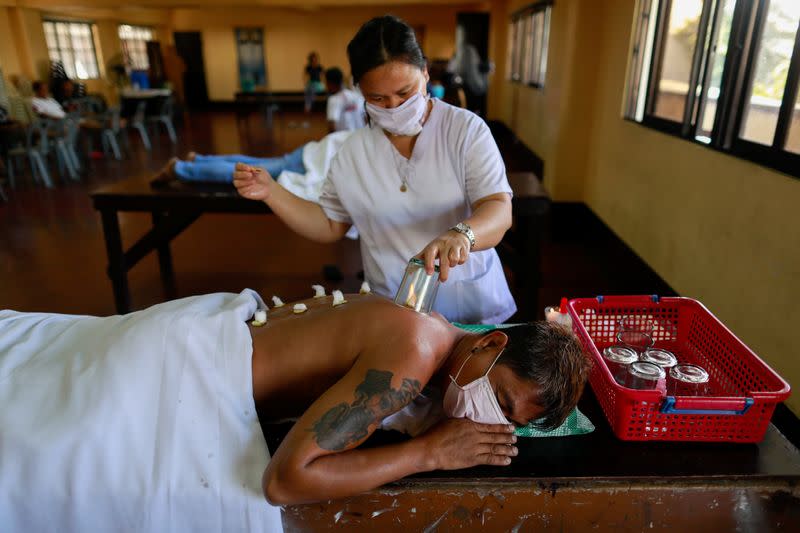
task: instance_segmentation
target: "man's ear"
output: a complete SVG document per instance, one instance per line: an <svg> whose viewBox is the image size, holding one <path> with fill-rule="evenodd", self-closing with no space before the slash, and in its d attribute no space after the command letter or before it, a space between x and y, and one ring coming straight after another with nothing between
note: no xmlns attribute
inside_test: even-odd
<svg viewBox="0 0 800 533"><path fill-rule="evenodd" d="M478 345L480 349L492 348L495 349L503 349L506 345L508 341L508 336L500 330L493 330L482 336Z"/></svg>

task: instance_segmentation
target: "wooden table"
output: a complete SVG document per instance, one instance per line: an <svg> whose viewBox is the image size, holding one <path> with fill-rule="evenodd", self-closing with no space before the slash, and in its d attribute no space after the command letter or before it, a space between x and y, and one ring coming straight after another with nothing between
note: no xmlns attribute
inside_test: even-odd
<svg viewBox="0 0 800 533"><path fill-rule="evenodd" d="M151 251L157 251L162 282L169 291L175 285L170 246L170 242L204 213L272 213L265 204L241 198L230 185L190 185L175 181L156 189L140 178L131 178L99 189L91 193L94 208L101 213L108 260L108 273L112 283L117 313L128 313L131 309L131 298L126 273ZM508 246L514 255L512 267L516 274L515 279L522 280L523 302L518 302L521 311L537 300L539 281L539 234L543 217L549 209L549 199L533 174L509 175L509 180L515 192L513 203L514 231L509 233ZM152 228L127 250L123 249L120 231L119 212L150 212L152 217ZM523 320L528 315L521 313Z"/></svg>
<svg viewBox="0 0 800 533"><path fill-rule="evenodd" d="M283 508L283 520L286 531L320 531L335 527L380 531L672 531L800 531L800 452L771 424L762 443L752 444L664 442L623 442L614 436L591 389L587 386L579 407L597 427L590 435L518 439L519 454L508 467L479 467L455 471L434 471L412 476L351 498ZM271 454L275 451L292 425L261 423ZM363 446L375 446L405 440L399 433L377 431Z"/></svg>

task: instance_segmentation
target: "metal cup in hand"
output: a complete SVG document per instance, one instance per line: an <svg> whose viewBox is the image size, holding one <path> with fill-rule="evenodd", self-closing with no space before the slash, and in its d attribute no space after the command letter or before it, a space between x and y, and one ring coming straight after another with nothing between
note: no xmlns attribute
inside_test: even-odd
<svg viewBox="0 0 800 533"><path fill-rule="evenodd" d="M439 267L435 265L433 274L427 274L423 261L415 258L410 260L406 268L403 279L394 299L395 303L409 308L421 313L429 313L433 305L437 294L439 283Z"/></svg>

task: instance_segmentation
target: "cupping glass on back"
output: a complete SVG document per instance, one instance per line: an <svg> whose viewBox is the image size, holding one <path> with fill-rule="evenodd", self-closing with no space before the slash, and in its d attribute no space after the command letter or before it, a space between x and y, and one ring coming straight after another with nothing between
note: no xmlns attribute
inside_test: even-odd
<svg viewBox="0 0 800 533"><path fill-rule="evenodd" d="M375 105L371 103L366 103L366 109L370 119L383 129L394 135L410 136L417 135L422 129L422 122L427 106L428 98L418 92L398 106L393 108L386 108Z"/></svg>

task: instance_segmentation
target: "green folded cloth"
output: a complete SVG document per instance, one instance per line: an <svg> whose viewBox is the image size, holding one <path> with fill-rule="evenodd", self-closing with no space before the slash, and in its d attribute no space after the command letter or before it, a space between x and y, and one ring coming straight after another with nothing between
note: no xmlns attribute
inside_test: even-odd
<svg viewBox="0 0 800 533"><path fill-rule="evenodd" d="M548 431L543 431L530 424L524 427L520 427L515 430L514 434L521 437L560 437L586 434L594 431L595 427L589 419L576 407L559 427ZM503 329L517 324L510 324L488 325L482 324L463 324L454 322L453 324L460 328L473 333L482 333L498 329Z"/></svg>

